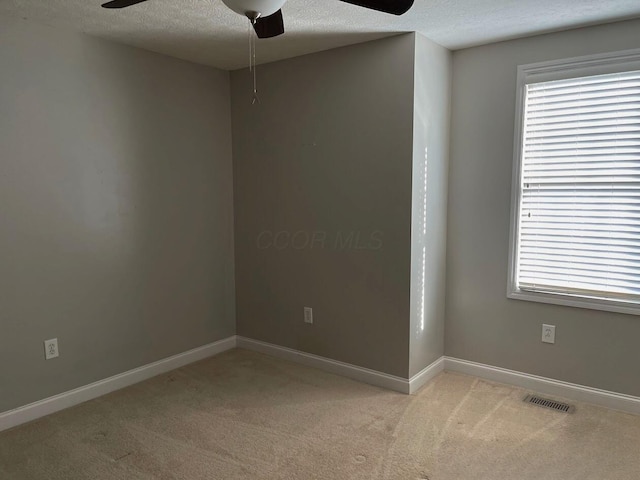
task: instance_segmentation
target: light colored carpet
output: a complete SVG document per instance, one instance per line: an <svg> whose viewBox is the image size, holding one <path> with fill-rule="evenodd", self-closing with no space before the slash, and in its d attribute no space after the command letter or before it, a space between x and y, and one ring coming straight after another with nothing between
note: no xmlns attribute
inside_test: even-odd
<svg viewBox="0 0 640 480"><path fill-rule="evenodd" d="M480 479L539 480L636 480L640 478L640 417L579 404L575 414L564 414L522 403L525 391L456 374L444 373L414 396L402 395L245 350L234 350L20 427L0 434L0 476L1 480L146 479L303 479L350 480L354 479L451 480Z"/></svg>

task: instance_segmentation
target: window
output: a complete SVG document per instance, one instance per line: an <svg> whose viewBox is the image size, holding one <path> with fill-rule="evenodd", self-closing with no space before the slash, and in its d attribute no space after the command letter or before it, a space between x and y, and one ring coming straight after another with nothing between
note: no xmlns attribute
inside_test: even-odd
<svg viewBox="0 0 640 480"><path fill-rule="evenodd" d="M630 313L640 314L640 51L635 51L519 67L512 211L510 266L508 296L512 298Z"/></svg>

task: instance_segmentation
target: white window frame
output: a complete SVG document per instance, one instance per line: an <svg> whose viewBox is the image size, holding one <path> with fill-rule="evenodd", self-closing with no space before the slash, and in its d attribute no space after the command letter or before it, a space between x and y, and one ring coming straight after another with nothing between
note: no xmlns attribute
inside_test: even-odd
<svg viewBox="0 0 640 480"><path fill-rule="evenodd" d="M579 295L524 291L517 287L517 253L519 249L519 218L521 193L520 189L523 146L524 113L527 84L587 76L622 72L640 69L640 49L588 56L518 66L517 79L513 173L512 178L512 197L511 201L509 266L507 288L507 297L513 299L631 314L640 315L640 303L591 298Z"/></svg>

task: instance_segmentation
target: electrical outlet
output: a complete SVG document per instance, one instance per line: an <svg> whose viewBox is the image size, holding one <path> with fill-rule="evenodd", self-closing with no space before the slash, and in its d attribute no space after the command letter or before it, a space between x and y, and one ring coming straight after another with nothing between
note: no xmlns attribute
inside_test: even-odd
<svg viewBox="0 0 640 480"><path fill-rule="evenodd" d="M45 353L45 359L48 360L55 358L59 356L58 343L57 338L53 339L44 341Z"/></svg>
<svg viewBox="0 0 640 480"><path fill-rule="evenodd" d="M313 324L313 311L311 307L304 307L304 322L309 324Z"/></svg>
<svg viewBox="0 0 640 480"><path fill-rule="evenodd" d="M555 330L557 328L553 325L542 324L542 342L547 343L554 344L555 342Z"/></svg>

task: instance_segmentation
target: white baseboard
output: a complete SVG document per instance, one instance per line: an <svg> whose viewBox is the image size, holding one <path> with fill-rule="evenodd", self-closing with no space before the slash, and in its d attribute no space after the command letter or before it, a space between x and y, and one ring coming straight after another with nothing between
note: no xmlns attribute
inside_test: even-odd
<svg viewBox="0 0 640 480"><path fill-rule="evenodd" d="M409 392L407 393L414 394L421 388L445 369L445 364L444 357L441 357L415 375L409 380Z"/></svg>
<svg viewBox="0 0 640 480"><path fill-rule="evenodd" d="M632 396L594 388L547 378L520 372L450 357L444 357L444 367L446 371L457 372L482 378L496 382L515 386L543 394L561 397L571 400L587 403L625 412L640 415L640 397Z"/></svg>
<svg viewBox="0 0 640 480"><path fill-rule="evenodd" d="M404 393L410 393L410 383L408 379L380 372L346 363L284 347L269 343L238 336L237 339L237 347L258 352L322 370L373 385Z"/></svg>
<svg viewBox="0 0 640 480"><path fill-rule="evenodd" d="M396 376L280 346L239 336L233 336L90 384L7 412L0 413L0 431L8 429L101 396L167 372L237 347L255 351L277 357L381 387L407 394L413 394L442 371L450 371L466 374L548 395L601 406L633 414L640 415L640 397L631 396L566 382L450 357L442 357L409 379Z"/></svg>
<svg viewBox="0 0 640 480"><path fill-rule="evenodd" d="M0 413L0 431L8 429L84 402L148 379L153 377L237 347L236 346L236 336L228 338L199 347L123 373L93 383L70 391L59 394L7 412Z"/></svg>

